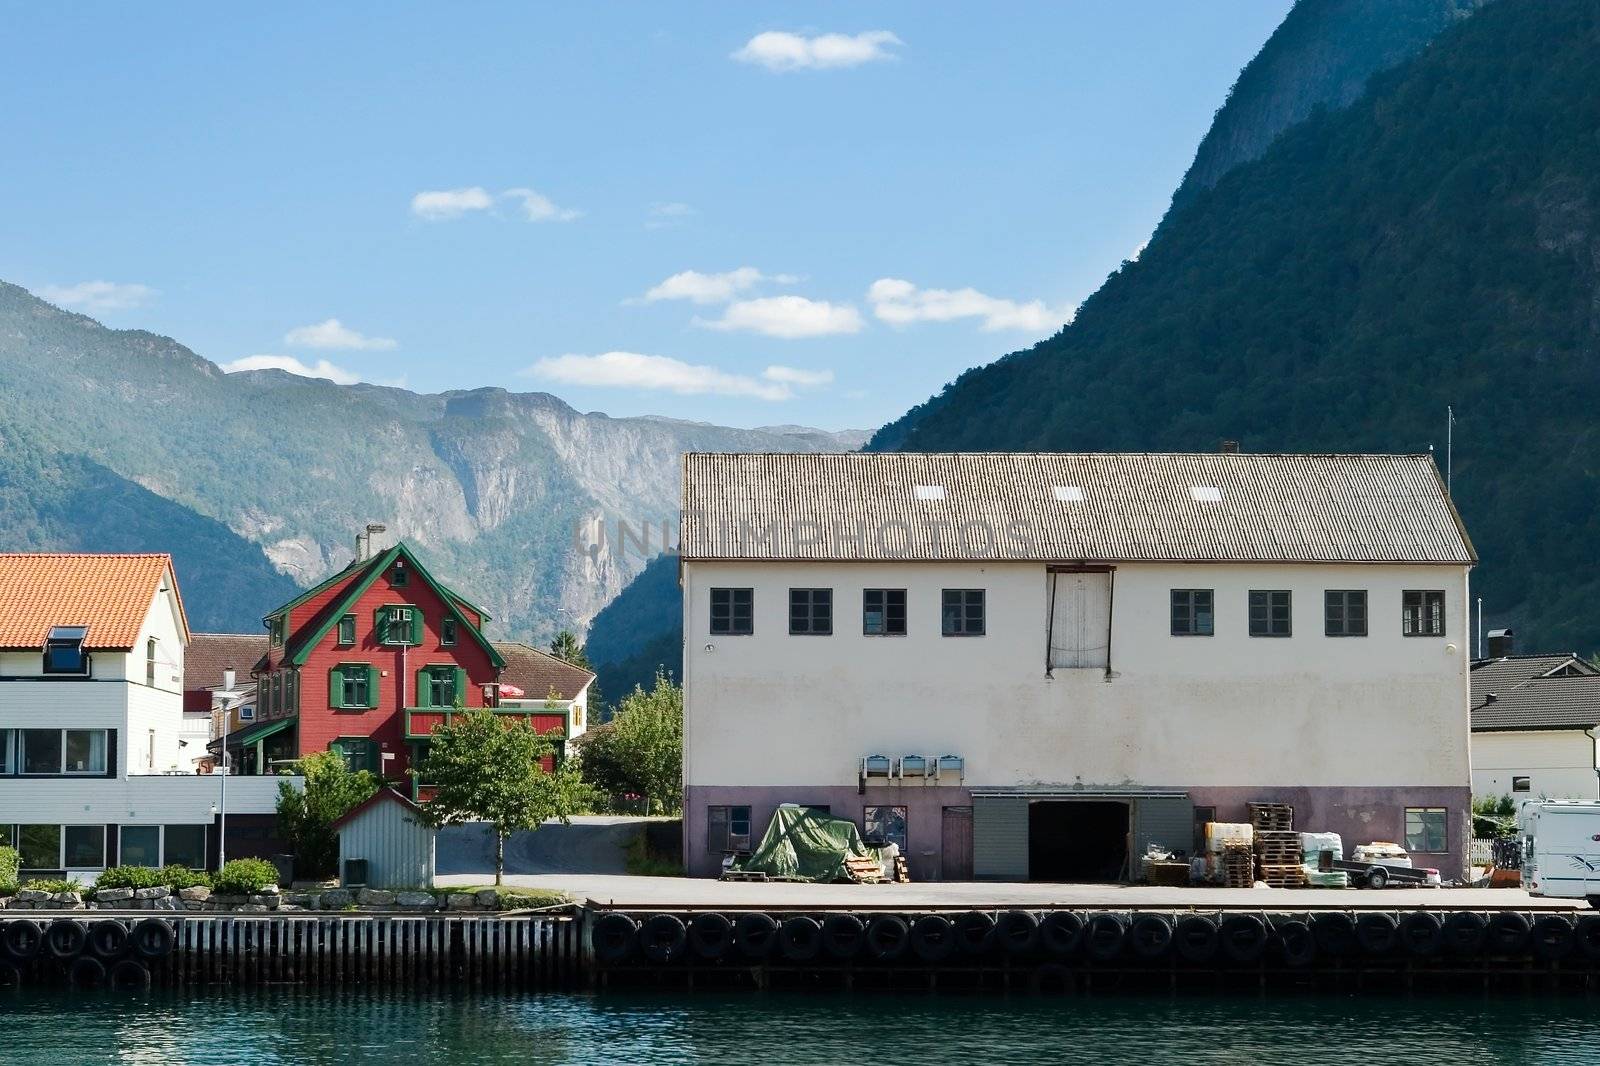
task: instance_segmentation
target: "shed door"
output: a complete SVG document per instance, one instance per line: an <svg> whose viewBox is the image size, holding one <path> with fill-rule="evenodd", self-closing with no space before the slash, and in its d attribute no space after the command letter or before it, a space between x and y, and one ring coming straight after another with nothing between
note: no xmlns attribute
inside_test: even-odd
<svg viewBox="0 0 1600 1066"><path fill-rule="evenodd" d="M1051 606L1049 645L1049 668L1106 668L1108 663L1111 598L1111 572L1072 572L1048 571L1047 601Z"/></svg>
<svg viewBox="0 0 1600 1066"><path fill-rule="evenodd" d="M973 878L973 809L969 806L948 806L943 808L941 852L941 879L945 881L967 881Z"/></svg>
<svg viewBox="0 0 1600 1066"><path fill-rule="evenodd" d="M1022 881L1028 878L1028 825L1029 805L1027 797L975 797L973 805L973 864L975 879Z"/></svg>
<svg viewBox="0 0 1600 1066"><path fill-rule="evenodd" d="M1139 798L1135 805L1133 862L1141 861L1149 844L1156 843L1174 851L1188 851L1194 844L1194 803L1189 797L1148 796Z"/></svg>

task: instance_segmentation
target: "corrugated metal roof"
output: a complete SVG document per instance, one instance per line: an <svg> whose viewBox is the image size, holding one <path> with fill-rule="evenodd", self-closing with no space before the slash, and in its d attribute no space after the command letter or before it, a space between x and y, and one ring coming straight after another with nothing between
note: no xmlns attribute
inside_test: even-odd
<svg viewBox="0 0 1600 1066"><path fill-rule="evenodd" d="M1428 455L1201 453L939 453L723 454L689 453L684 456L680 554L683 559L912 560L980 559L1076 562L1352 562L1471 564L1477 559ZM1062 499L1057 487L1081 489L1082 500ZM918 485L943 487L942 499L918 490Z"/></svg>

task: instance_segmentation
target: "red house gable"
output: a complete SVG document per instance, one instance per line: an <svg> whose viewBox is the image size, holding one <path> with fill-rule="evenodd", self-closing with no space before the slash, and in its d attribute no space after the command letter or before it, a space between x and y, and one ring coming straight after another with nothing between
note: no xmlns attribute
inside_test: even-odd
<svg viewBox="0 0 1600 1066"><path fill-rule="evenodd" d="M478 628L486 616L433 578L403 543L350 567L267 616L270 649L259 665L258 722L296 716L298 734L296 756L332 749L341 750L355 767L369 769L388 780L403 782L415 751L404 736L407 710L487 705L486 687L495 684L504 661Z"/></svg>

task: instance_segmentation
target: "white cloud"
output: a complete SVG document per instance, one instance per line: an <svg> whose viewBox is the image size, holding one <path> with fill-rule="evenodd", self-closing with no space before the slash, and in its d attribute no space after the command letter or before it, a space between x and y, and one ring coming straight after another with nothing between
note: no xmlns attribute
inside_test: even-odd
<svg viewBox="0 0 1600 1066"><path fill-rule="evenodd" d="M330 318L322 322L294 328L285 335L284 342L293 346L320 349L347 350L369 350L374 351L391 350L397 347L397 342L391 338L369 337L345 326L336 318Z"/></svg>
<svg viewBox="0 0 1600 1066"><path fill-rule="evenodd" d="M762 66L771 71L784 72L805 69L827 69L852 67L871 62L895 59L896 55L888 48L904 44L894 33L883 30L874 30L852 35L829 33L809 37L787 32L769 31L758 34L730 56L738 61Z"/></svg>
<svg viewBox="0 0 1600 1066"><path fill-rule="evenodd" d="M221 365L223 372L230 373L257 370L276 369L300 376L311 378L323 378L342 385L356 384L360 379L354 374L325 360L319 360L315 365L309 365L292 356L260 354L243 357Z"/></svg>
<svg viewBox="0 0 1600 1066"><path fill-rule="evenodd" d="M1038 332L1053 330L1072 318L1073 310L1051 308L1038 300L1022 303L987 295L970 287L956 290L922 289L904 279L884 278L874 282L867 292L876 317L897 327L923 321L946 322L964 318L979 318L985 331L1014 329Z"/></svg>
<svg viewBox="0 0 1600 1066"><path fill-rule="evenodd" d="M647 291L643 299L650 302L677 299L686 299L699 304L711 304L727 302L739 293L747 290L762 282L791 284L799 279L791 275L765 275L756 268L747 266L723 273L705 273L689 270L671 276Z"/></svg>
<svg viewBox="0 0 1600 1066"><path fill-rule="evenodd" d="M480 186L474 186L448 190L435 190L419 192L411 200L411 213L427 221L442 221L456 219L470 212L491 211L498 202L505 200L516 201L524 217L531 222L568 221L580 217L582 211L559 207L544 195L530 188L514 188L495 194Z"/></svg>
<svg viewBox="0 0 1600 1066"><path fill-rule="evenodd" d="M569 354L541 359L523 373L562 384L604 388L627 388L669 392L680 395L720 395L779 401L791 398L794 391L790 383L730 373L711 366L690 364L674 358L620 351L613 351L595 355Z"/></svg>
<svg viewBox="0 0 1600 1066"><path fill-rule="evenodd" d="M558 207L547 197L532 189L526 188L507 189L501 197L519 201L524 217L530 222L561 221L569 221L580 217L582 212L578 210Z"/></svg>
<svg viewBox="0 0 1600 1066"><path fill-rule="evenodd" d="M725 310L721 318L712 320L695 319L695 323L705 328L727 331L748 331L774 337L789 339L859 332L864 325L859 312L851 305L839 305L792 295L759 298L732 303Z"/></svg>
<svg viewBox="0 0 1600 1066"><path fill-rule="evenodd" d="M679 202L664 202L650 205L646 228L654 229L672 227L682 224L698 213L690 204Z"/></svg>
<svg viewBox="0 0 1600 1066"><path fill-rule="evenodd" d="M67 286L46 285L40 288L38 295L45 300L60 306L95 311L125 310L139 307L158 294L157 290L146 285L134 283L117 283L101 280L94 280Z"/></svg>
<svg viewBox="0 0 1600 1066"><path fill-rule="evenodd" d="M762 375L766 380L801 387L816 387L829 384L834 380L834 373L830 370L821 370L815 371L772 364L765 369Z"/></svg>

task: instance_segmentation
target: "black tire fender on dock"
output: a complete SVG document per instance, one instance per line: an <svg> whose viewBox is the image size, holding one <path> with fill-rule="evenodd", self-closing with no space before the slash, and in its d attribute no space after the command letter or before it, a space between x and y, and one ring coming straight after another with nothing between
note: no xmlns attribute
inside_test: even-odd
<svg viewBox="0 0 1600 1066"><path fill-rule="evenodd" d="M92 923L89 928L87 943L89 951L103 959L112 959L120 957L126 949L129 937L128 930L121 922L114 919L101 919Z"/></svg>
<svg viewBox="0 0 1600 1066"><path fill-rule="evenodd" d="M1428 957L1438 953L1443 940L1441 919L1437 913L1429 911L1415 911L1405 914L1398 922L1398 935L1400 942L1409 954L1420 957Z"/></svg>
<svg viewBox="0 0 1600 1066"><path fill-rule="evenodd" d="M865 942L865 923L854 914L842 913L831 913L822 921L822 940L824 953L838 961L849 961L859 955Z"/></svg>
<svg viewBox="0 0 1600 1066"><path fill-rule="evenodd" d="M964 954L979 956L987 953L994 946L996 924L994 918L986 912L973 911L962 914L955 922L955 927L957 943Z"/></svg>
<svg viewBox="0 0 1600 1066"><path fill-rule="evenodd" d="M83 955L72 960L67 973L69 986L78 990L88 990L102 987L106 978L106 967L101 961L91 956Z"/></svg>
<svg viewBox="0 0 1600 1066"><path fill-rule="evenodd" d="M1122 915L1106 912L1098 912L1089 916L1084 928L1083 941L1086 954L1095 962L1108 962L1114 960L1121 954L1127 935L1127 923Z"/></svg>
<svg viewBox="0 0 1600 1066"><path fill-rule="evenodd" d="M1394 914L1381 911L1363 911L1356 916L1356 938L1363 952L1375 956L1387 955L1394 951L1399 942L1398 922Z"/></svg>
<svg viewBox="0 0 1600 1066"><path fill-rule="evenodd" d="M157 918L146 918L137 923L132 929L129 938L129 942L135 954L146 959L156 959L164 957L172 952L175 941L175 936L172 926L167 922Z"/></svg>
<svg viewBox="0 0 1600 1066"><path fill-rule="evenodd" d="M725 915L715 912L706 912L694 916L688 924L687 933L690 948L696 957L709 961L721 959L729 950L733 941L733 924Z"/></svg>
<svg viewBox="0 0 1600 1066"><path fill-rule="evenodd" d="M1558 961L1571 955L1576 945L1572 920L1565 914L1544 914L1534 921L1530 935L1530 942L1533 956L1540 961Z"/></svg>
<svg viewBox="0 0 1600 1066"><path fill-rule="evenodd" d="M629 915L613 912L602 915L595 923L591 931L591 945L599 962L607 966L625 962L632 954L637 942L638 925Z"/></svg>
<svg viewBox="0 0 1600 1066"><path fill-rule="evenodd" d="M1076 993L1076 978L1071 969L1058 963L1046 963L1037 967L1033 972L1030 979L1030 989L1035 995L1050 996L1068 996Z"/></svg>
<svg viewBox="0 0 1600 1066"><path fill-rule="evenodd" d="M1497 911L1490 917L1486 938L1486 951L1496 955L1517 955L1526 951L1531 924L1527 916L1516 911Z"/></svg>
<svg viewBox="0 0 1600 1066"><path fill-rule="evenodd" d="M1059 958L1070 957L1082 946L1085 926L1083 918L1074 911L1052 911L1040 921L1037 933L1040 945L1050 955Z"/></svg>
<svg viewBox="0 0 1600 1066"><path fill-rule="evenodd" d="M1264 952L1268 939L1267 925L1260 916L1250 913L1233 913L1225 916L1219 926L1219 939L1222 950L1226 957L1235 962L1246 963L1258 960Z"/></svg>
<svg viewBox="0 0 1600 1066"><path fill-rule="evenodd" d="M0 936L0 943L11 957L22 960L32 959L39 954L43 946L43 931L38 922L30 919L13 919L5 922L3 932Z"/></svg>
<svg viewBox="0 0 1600 1066"><path fill-rule="evenodd" d="M866 926L866 947L871 957L880 961L893 961L901 957L908 949L910 938L910 927L905 918L896 914L880 914L872 917Z"/></svg>
<svg viewBox="0 0 1600 1066"><path fill-rule="evenodd" d="M45 932L45 949L48 955L57 959L66 959L75 957L83 952L87 935L87 928L83 922L77 919L59 918L51 922Z"/></svg>
<svg viewBox="0 0 1600 1066"><path fill-rule="evenodd" d="M777 941L778 923L769 915L759 912L739 914L734 924L734 945L740 955L751 961L758 961L769 957Z"/></svg>
<svg viewBox="0 0 1600 1066"><path fill-rule="evenodd" d="M1332 911L1315 913L1311 924L1320 953L1332 956L1343 956L1355 953L1359 946L1356 936L1355 921L1348 912Z"/></svg>
<svg viewBox="0 0 1600 1066"><path fill-rule="evenodd" d="M122 959L112 965L107 976L107 982L110 988L119 991L141 991L148 990L152 983L151 974L146 964L136 959Z"/></svg>
<svg viewBox="0 0 1600 1066"><path fill-rule="evenodd" d="M937 914L927 914L918 918L911 927L911 946L918 958L926 962L935 963L945 961L954 953L956 946L954 927L947 917Z"/></svg>
<svg viewBox="0 0 1600 1066"><path fill-rule="evenodd" d="M641 952L648 961L660 964L678 960L684 955L687 939L686 929L682 920L673 914L659 913L648 918L640 925L638 939Z"/></svg>
<svg viewBox="0 0 1600 1066"><path fill-rule="evenodd" d="M23 976L21 968L13 962L5 961L0 961L0 991L10 991L19 990L23 984Z"/></svg>
<svg viewBox="0 0 1600 1066"><path fill-rule="evenodd" d="M1197 963L1209 962L1216 956L1219 945L1219 935L1217 922L1211 916L1202 914L1187 914L1177 920L1174 930L1174 945L1179 956L1186 961Z"/></svg>
<svg viewBox="0 0 1600 1066"><path fill-rule="evenodd" d="M1465 956L1478 954L1483 950L1488 922L1480 913L1472 911L1458 911L1450 913L1445 919L1442 928L1442 943L1445 949L1452 954Z"/></svg>
<svg viewBox="0 0 1600 1066"><path fill-rule="evenodd" d="M1600 961L1600 914L1585 914L1577 920L1575 931L1575 941L1583 956L1592 961Z"/></svg>
<svg viewBox="0 0 1600 1066"><path fill-rule="evenodd" d="M997 917L995 934L996 940L1004 950L1011 954L1022 955L1032 951L1038 942L1039 919L1032 913L1020 910L1010 910L1002 913Z"/></svg>
<svg viewBox="0 0 1600 1066"><path fill-rule="evenodd" d="M1286 965L1293 967L1303 967L1313 963L1317 954L1316 938L1310 926L1304 921L1292 919L1278 923L1274 928L1277 944Z"/></svg>
<svg viewBox="0 0 1600 1066"><path fill-rule="evenodd" d="M1127 943L1134 956L1144 961L1154 961L1165 957L1170 953L1173 943L1173 924L1171 918L1165 914L1146 913L1135 916L1128 927Z"/></svg>
<svg viewBox="0 0 1600 1066"><path fill-rule="evenodd" d="M795 962L806 962L814 960L822 950L822 931L820 922L810 916L793 916L782 922L779 933L779 947L784 959Z"/></svg>

